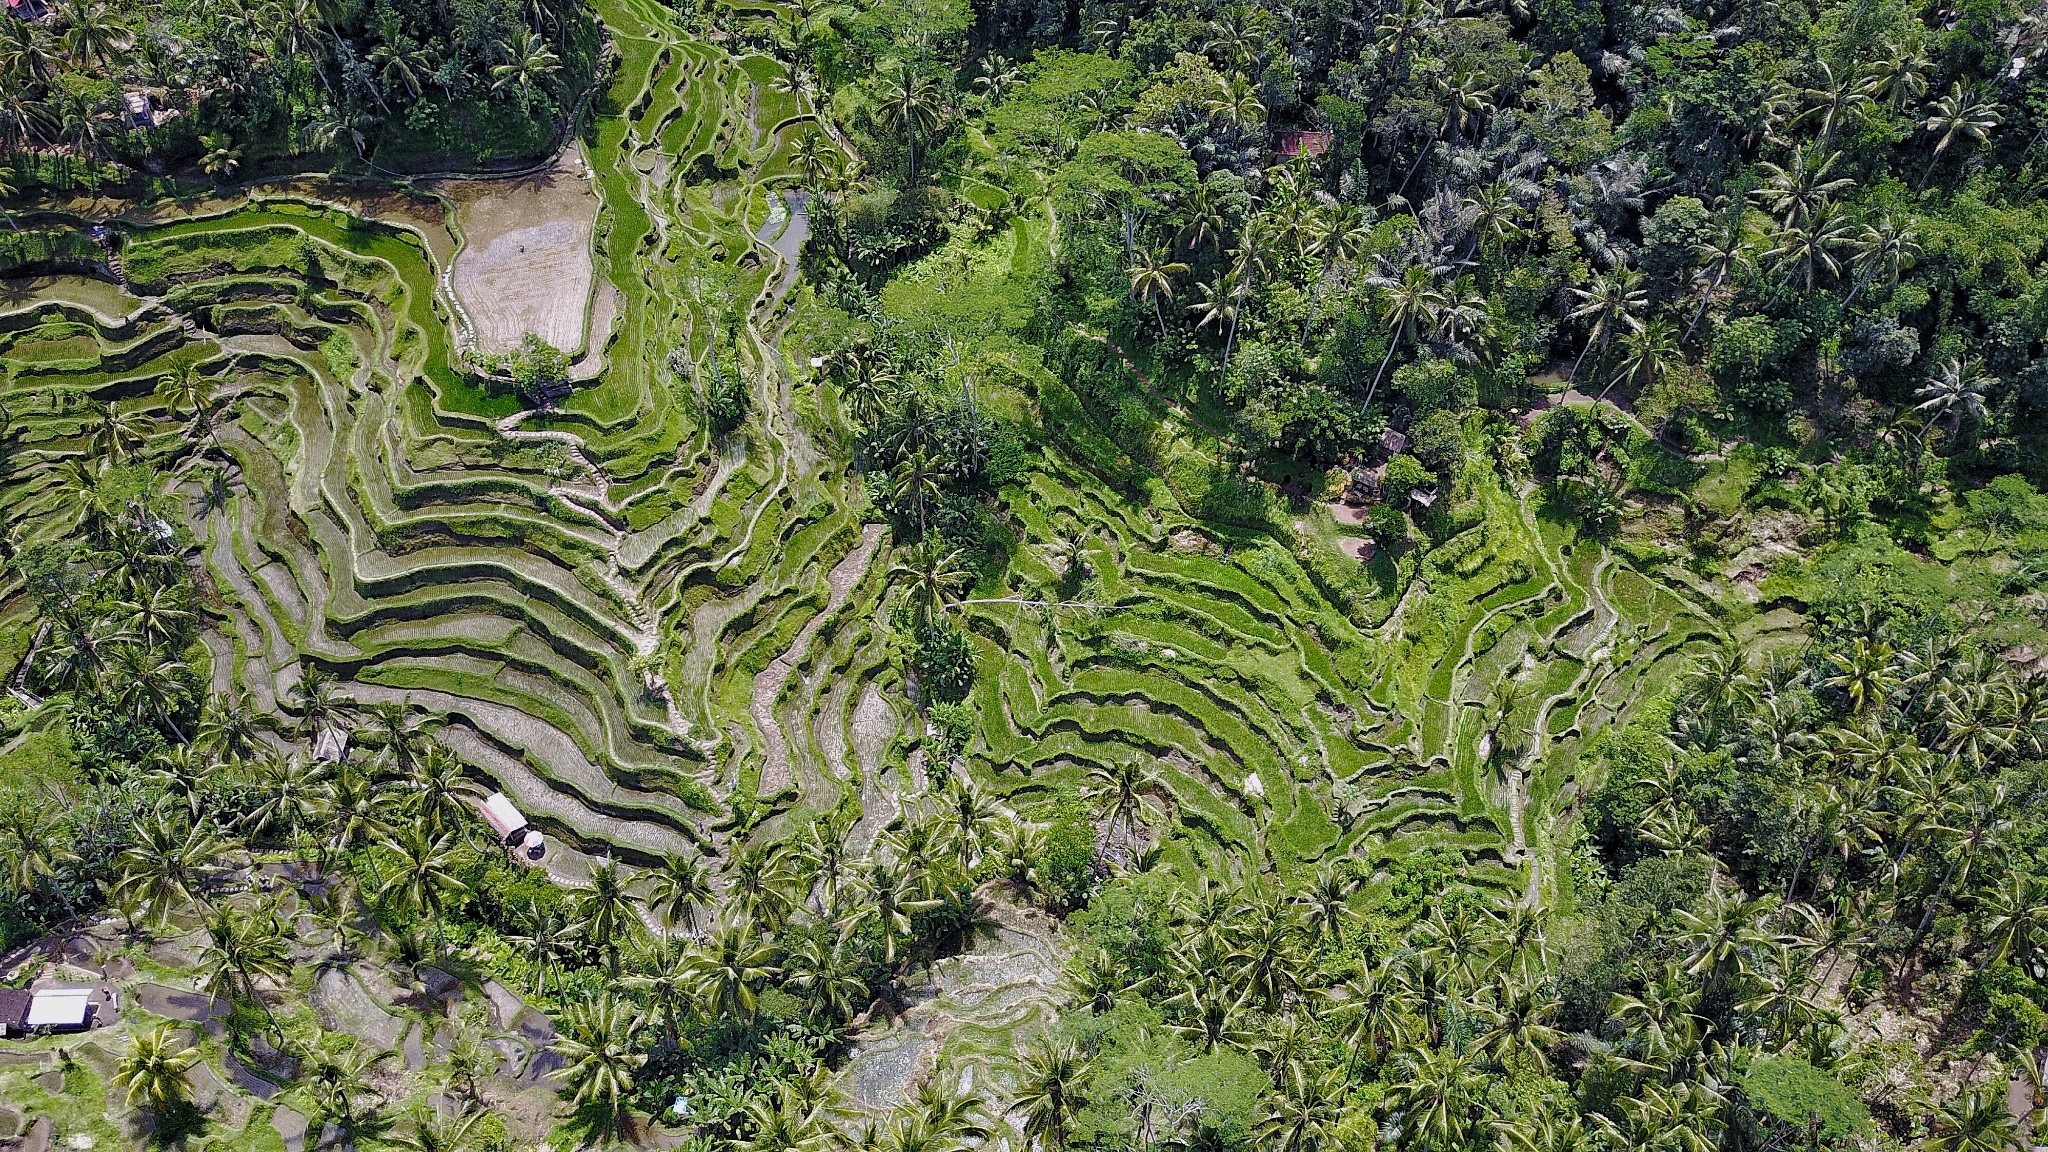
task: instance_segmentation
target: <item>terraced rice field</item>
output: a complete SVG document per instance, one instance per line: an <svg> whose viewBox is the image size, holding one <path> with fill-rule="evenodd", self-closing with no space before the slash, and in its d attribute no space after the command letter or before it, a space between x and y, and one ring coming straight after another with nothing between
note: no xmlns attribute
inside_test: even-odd
<svg viewBox="0 0 2048 1152"><path fill-rule="evenodd" d="M855 801L865 810L856 837L873 837L920 775L919 735L887 619L889 536L866 519L836 400L808 375L812 302L791 267L785 149L812 124L778 81L782 65L692 39L649 0L603 0L622 65L587 152L601 203L594 235L597 275L618 293L601 375L549 412L479 387L454 350L445 235L308 199L284 197L125 228L121 281L67 276L19 283L0 304L5 400L17 437L3 503L28 537L67 529L94 400L134 413L152 431L144 454L179 473L178 499L162 512L191 533L219 627L207 637L210 688L285 713L305 666L332 672L358 701L409 701L447 719L447 740L561 842L637 862ZM1002 514L1019 538L1009 588L967 609L982 665L971 770L1019 807L1083 780L1090 766L1142 755L1162 773L1169 860L1251 848L1285 874L1351 854L1375 871L1431 837L1501 865L1481 872L1504 894L1534 889L1547 818L1571 803L1570 752L1674 671L1708 624L1704 602L1681 582L1639 572L1506 489L1482 484L1475 515L1425 556L1416 576L1378 606L1341 604L1311 578L1296 549L1335 548L1328 524L1293 542L1206 525L1159 483L1134 496L1052 447L1037 472L1001 493ZM175 447L191 414L170 412L154 382L194 364L218 395L213 434L233 464L219 489ZM1077 530L1090 538L1091 609L1034 607L1020 590L1057 582L1035 546ZM1481 763L1485 699L1504 675L1528 685L1513 754ZM714 438L700 413L708 381L738 373L752 390L746 426Z"/></svg>

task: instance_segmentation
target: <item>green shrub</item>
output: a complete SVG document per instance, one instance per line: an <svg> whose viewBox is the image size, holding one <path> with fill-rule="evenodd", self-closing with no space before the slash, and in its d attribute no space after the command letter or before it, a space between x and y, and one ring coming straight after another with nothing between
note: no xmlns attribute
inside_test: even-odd
<svg viewBox="0 0 2048 1152"><path fill-rule="evenodd" d="M1753 411L1768 413L1782 412L1792 405L1791 389L1779 371L1783 357L1795 345L1796 333L1785 330L1792 326L1777 324L1762 316L1745 316L1730 322L1718 331L1707 357L1707 365L1730 400Z"/></svg>
<svg viewBox="0 0 2048 1152"><path fill-rule="evenodd" d="M930 699L941 702L956 703L965 700L972 687L975 673L974 653L965 633L951 622L938 621L920 630L913 664L922 691Z"/></svg>
<svg viewBox="0 0 2048 1152"><path fill-rule="evenodd" d="M1773 1055L1755 1059L1739 1082L1753 1107L1802 1133L1812 1131L1830 1142L1843 1141L1870 1128L1870 1114L1860 1100L1831 1077L1795 1055Z"/></svg>

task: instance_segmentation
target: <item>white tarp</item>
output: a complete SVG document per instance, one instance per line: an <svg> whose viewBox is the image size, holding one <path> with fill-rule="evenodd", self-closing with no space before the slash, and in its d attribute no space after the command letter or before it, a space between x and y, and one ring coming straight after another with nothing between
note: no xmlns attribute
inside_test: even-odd
<svg viewBox="0 0 2048 1152"><path fill-rule="evenodd" d="M528 823L526 819L502 792L493 792L483 801L482 808L483 815L504 842L511 843L513 834L524 830Z"/></svg>
<svg viewBox="0 0 2048 1152"><path fill-rule="evenodd" d="M88 1008L94 992L89 988L35 989L25 1026L30 1029L49 1027L81 1027L86 1024Z"/></svg>

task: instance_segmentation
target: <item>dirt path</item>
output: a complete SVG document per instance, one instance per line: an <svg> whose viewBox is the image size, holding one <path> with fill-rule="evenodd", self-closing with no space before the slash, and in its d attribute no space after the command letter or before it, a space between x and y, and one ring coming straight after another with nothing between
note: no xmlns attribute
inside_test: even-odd
<svg viewBox="0 0 2048 1152"><path fill-rule="evenodd" d="M774 704L795 668L804 659L817 632L847 600L854 586L861 580L881 540L882 525L865 525L859 544L826 575L829 596L826 605L807 622L788 648L753 679L750 712L763 737L766 760L761 770L758 792L763 796L775 796L790 785L791 775L788 739L774 713Z"/></svg>

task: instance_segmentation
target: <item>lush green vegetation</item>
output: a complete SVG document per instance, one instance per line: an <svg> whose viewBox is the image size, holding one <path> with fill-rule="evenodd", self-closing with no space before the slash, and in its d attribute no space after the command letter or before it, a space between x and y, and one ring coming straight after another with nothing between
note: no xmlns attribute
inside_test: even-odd
<svg viewBox="0 0 2048 1152"><path fill-rule="evenodd" d="M133 178L107 162L162 175L169 166L220 182L310 168L431 170L528 157L551 145L599 66L599 30L581 5L499 3L178 3L158 5L80 1L19 7L19 13L45 15L0 23L0 157L10 161L10 186L64 188ZM130 98L143 100L144 116L134 116Z"/></svg>
<svg viewBox="0 0 2048 1152"><path fill-rule="evenodd" d="M2043 408L2043 21L2016 3L1926 9L1887 0L1759 6L1099 3L597 4L56 9L46 22L0 17L2 422L0 837L5 944L52 943L10 980L105 978L126 992L112 1031L27 1041L0 1069L5 1106L100 1140L259 1148L330 1123L348 1145L450 1150L663 1141L708 1149L1202 1148L1475 1150L1880 1148L2005 1152L2035 1138L2048 1027ZM588 361L532 337L508 356L469 357L452 201L315 184L254 198L238 179L315 168L364 174L525 158L575 134L601 203ZM474 812L500 789L548 836L544 869L508 858ZM184 115L135 131L112 120L132 87ZM222 188L195 207L158 199L188 163ZM77 185L133 208L92 229Z"/></svg>

